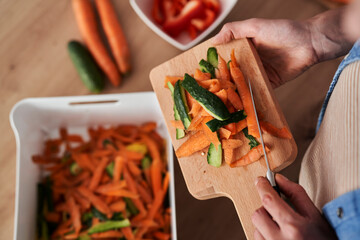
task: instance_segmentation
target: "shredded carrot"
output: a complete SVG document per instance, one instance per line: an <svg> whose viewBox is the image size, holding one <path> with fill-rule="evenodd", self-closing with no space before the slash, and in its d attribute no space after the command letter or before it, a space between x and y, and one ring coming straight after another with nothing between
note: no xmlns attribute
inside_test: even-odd
<svg viewBox="0 0 360 240"><path fill-rule="evenodd" d="M72 224L75 230L76 238L80 232L81 228L81 220L80 209L78 205L76 204L74 199L72 196L68 196L66 200L67 205L68 209L69 207Z"/></svg>
<svg viewBox="0 0 360 240"><path fill-rule="evenodd" d="M114 167L113 176L113 180L114 182L118 182L120 180L123 168L124 168L124 160L122 156L117 156L114 161Z"/></svg>
<svg viewBox="0 0 360 240"><path fill-rule="evenodd" d="M101 178L107 165L109 159L107 157L103 157L95 170L92 177L90 182L89 189L93 191L93 190L97 189L96 188L99 184L101 180Z"/></svg>
<svg viewBox="0 0 360 240"><path fill-rule="evenodd" d="M231 163L230 162L230 167L234 167L245 166L254 162L258 161L264 154L263 150L262 145L258 145L250 150L246 155L235 161ZM267 152L270 151L269 148L265 146L265 148Z"/></svg>
<svg viewBox="0 0 360 240"><path fill-rule="evenodd" d="M101 198L97 196L88 189L82 186L81 185L78 189L79 193L85 197L101 212L105 214L109 217L113 216L112 215L112 212L108 206Z"/></svg>
<svg viewBox="0 0 360 240"><path fill-rule="evenodd" d="M245 112L246 112L247 118L246 118L249 131L249 134L257 138L259 137L259 130L257 125L255 113L253 105L249 88L240 69L231 62L230 63L230 69L231 75L237 87L237 89L240 94L241 99L243 103Z"/></svg>
<svg viewBox="0 0 360 240"><path fill-rule="evenodd" d="M126 205L124 201L123 200L119 200L119 201L113 203L109 206L112 211L115 212L121 212L126 209Z"/></svg>
<svg viewBox="0 0 360 240"><path fill-rule="evenodd" d="M241 110L243 109L243 105L241 100L239 96L234 90L235 89L229 88L226 90L227 92L228 99L233 106L236 110Z"/></svg>
<svg viewBox="0 0 360 240"><path fill-rule="evenodd" d="M189 156L190 156L196 152L197 152L209 146L211 142L208 139L204 133L200 131L197 132L189 137L176 151L176 154L178 158Z"/></svg>
<svg viewBox="0 0 360 240"><path fill-rule="evenodd" d="M205 73L201 71L198 69L195 70L194 78L198 81L202 81L211 79L211 74L209 73Z"/></svg>
<svg viewBox="0 0 360 240"><path fill-rule="evenodd" d="M289 130L285 127L281 128L277 128L268 122L264 121L260 121L259 123L260 123L261 130L274 136L279 138L290 139L292 138L292 136Z"/></svg>
<svg viewBox="0 0 360 240"><path fill-rule="evenodd" d="M135 240L135 236L134 236L132 231L130 227L124 227L126 228L121 228L121 231L127 240Z"/></svg>
<svg viewBox="0 0 360 240"><path fill-rule="evenodd" d="M219 54L218 57L218 66L219 72L222 82L230 82L230 73L227 66L226 62ZM223 89L225 88L222 85Z"/></svg>

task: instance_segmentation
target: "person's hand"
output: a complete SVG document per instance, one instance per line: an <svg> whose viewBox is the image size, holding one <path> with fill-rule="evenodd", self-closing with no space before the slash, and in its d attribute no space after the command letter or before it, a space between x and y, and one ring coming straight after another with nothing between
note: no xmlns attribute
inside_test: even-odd
<svg viewBox="0 0 360 240"><path fill-rule="evenodd" d="M303 188L299 185L289 180L280 174L276 174L276 181L281 191L289 200L293 205L295 210L290 207L276 192L272 187L266 178L260 176L255 184L262 202L263 206L255 211L252 217L252 221L256 229L254 235L255 240L269 240L274 239L278 240L287 239L297 240L314 239L320 240L325 239L337 239L334 231L315 206L310 199Z"/></svg>
<svg viewBox="0 0 360 240"><path fill-rule="evenodd" d="M318 62L318 58L312 44L312 37L308 22L298 22L290 20L277 20L255 19L250 19L244 21L234 22L225 24L220 32L213 39L213 44L219 44L228 42L234 39L245 38L251 38L256 48L261 59L270 81L275 88L288 81L293 79L314 64Z"/></svg>

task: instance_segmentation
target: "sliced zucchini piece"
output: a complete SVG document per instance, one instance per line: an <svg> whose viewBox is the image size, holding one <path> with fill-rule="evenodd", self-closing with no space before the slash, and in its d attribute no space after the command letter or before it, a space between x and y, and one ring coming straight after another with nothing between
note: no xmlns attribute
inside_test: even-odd
<svg viewBox="0 0 360 240"><path fill-rule="evenodd" d="M218 56L217 49L214 47L212 47L208 49L207 54L207 61L215 68L219 67L218 66Z"/></svg>
<svg viewBox="0 0 360 240"><path fill-rule="evenodd" d="M249 143L250 149L251 149L259 145L259 143L256 139L256 138L249 134L248 133L248 128L244 128L246 129L243 129L243 134L244 132L245 137L249 139Z"/></svg>
<svg viewBox="0 0 360 240"><path fill-rule="evenodd" d="M207 160L209 165L216 167L220 167L222 163L222 149L221 142L217 147L217 149L213 143L211 143L209 147L208 153L207 156Z"/></svg>
<svg viewBox="0 0 360 240"><path fill-rule="evenodd" d="M209 73L211 74L211 78L216 78L215 73L215 69L213 65L203 59L199 62L200 70L203 72Z"/></svg>
<svg viewBox="0 0 360 240"><path fill-rule="evenodd" d="M176 128L176 139L180 139L184 137L185 137L185 131L182 129L180 129ZM173 109L174 111L174 119L176 120L180 120L180 116L175 104L174 105ZM167 85L171 92L173 99L174 101L174 88L172 84L170 83L172 82L167 82Z"/></svg>
<svg viewBox="0 0 360 240"><path fill-rule="evenodd" d="M190 126L191 120L191 118L189 114L189 109L188 107L184 89L180 81L180 80L176 82L174 89L174 99L175 105L178 111L180 118L181 122L182 121L185 128L186 129Z"/></svg>
<svg viewBox="0 0 360 240"><path fill-rule="evenodd" d="M243 110L241 110L230 114L230 116L227 120L221 121L214 119L206 123L206 124L212 132L214 132L218 130L218 129L231 123L235 123L240 121L246 118L246 116Z"/></svg>
<svg viewBox="0 0 360 240"><path fill-rule="evenodd" d="M198 84L194 78L187 74L185 74L184 81L183 79L182 85L185 89L203 108L211 115L215 118L222 121L227 119L231 116L226 106L219 97L202 87Z"/></svg>

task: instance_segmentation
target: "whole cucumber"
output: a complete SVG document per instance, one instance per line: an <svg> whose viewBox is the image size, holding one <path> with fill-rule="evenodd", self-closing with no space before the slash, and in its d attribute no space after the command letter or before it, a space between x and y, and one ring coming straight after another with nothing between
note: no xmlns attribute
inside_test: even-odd
<svg viewBox="0 0 360 240"><path fill-rule="evenodd" d="M103 75L90 53L80 42L72 40L68 44L68 51L70 56L81 79L85 85L91 92L96 93L101 92L104 87L104 82Z"/></svg>

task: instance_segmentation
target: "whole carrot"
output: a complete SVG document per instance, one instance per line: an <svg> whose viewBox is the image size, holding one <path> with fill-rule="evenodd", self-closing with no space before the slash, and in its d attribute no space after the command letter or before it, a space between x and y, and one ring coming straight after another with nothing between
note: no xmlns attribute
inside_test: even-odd
<svg viewBox="0 0 360 240"><path fill-rule="evenodd" d="M72 0L72 4L77 22L78 26L88 48L93 56L100 67L104 72L114 86L120 85L121 77L119 73L115 64L106 50L105 46L102 41L98 29L94 10L91 4L91 0Z"/></svg>
<svg viewBox="0 0 360 240"><path fill-rule="evenodd" d="M112 4L110 0L96 0L95 2L98 10L101 21L103 27L108 41L112 51L112 53L122 74L127 74L130 70L131 67L130 62L130 53L127 41L124 34L121 26L118 20Z"/></svg>

